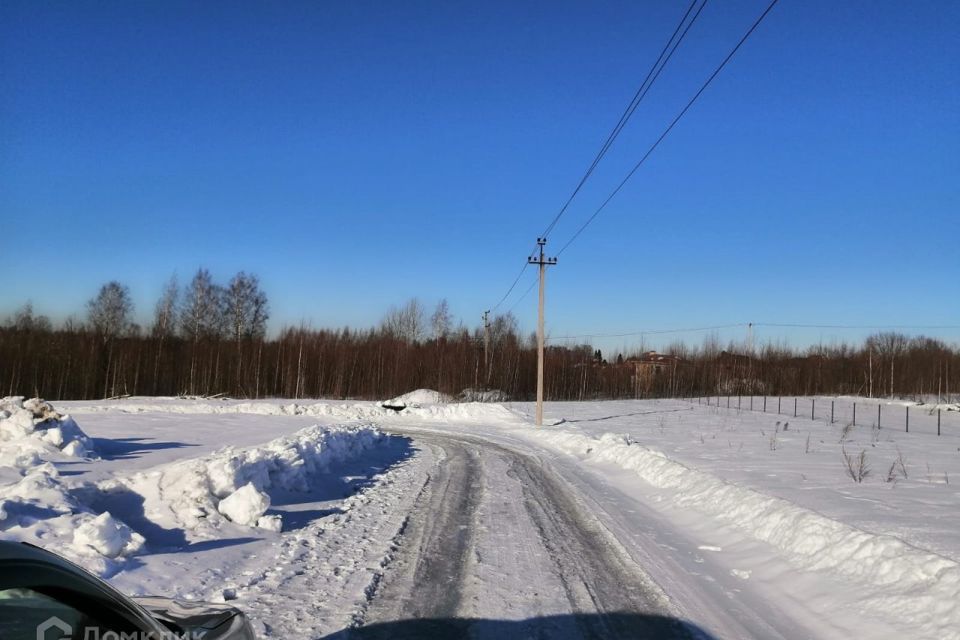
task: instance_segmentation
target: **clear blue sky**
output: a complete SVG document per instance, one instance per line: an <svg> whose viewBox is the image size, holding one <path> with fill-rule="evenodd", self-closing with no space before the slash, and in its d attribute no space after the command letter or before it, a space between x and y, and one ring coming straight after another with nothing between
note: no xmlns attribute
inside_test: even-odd
<svg viewBox="0 0 960 640"><path fill-rule="evenodd" d="M373 325L387 306L417 295L429 306L442 296L471 324L505 292L535 239L565 199L633 93L687 4L679 2L283 2L54 2L5 0L0 6L0 217L3 223L1 316L31 298L37 309L56 318L83 311L83 305L106 280L119 279L130 287L145 322L164 281L174 272L185 282L201 264L223 281L240 269L259 273L271 300L273 328L303 319L315 326ZM549 326L555 336L745 322L960 325L960 65L960 2L782 1L629 185L549 272ZM554 232L548 247L559 248L636 161L765 6L766 0L712 1L605 161ZM804 343L851 333L764 331ZM527 331L535 328L534 294L514 308Z"/></svg>

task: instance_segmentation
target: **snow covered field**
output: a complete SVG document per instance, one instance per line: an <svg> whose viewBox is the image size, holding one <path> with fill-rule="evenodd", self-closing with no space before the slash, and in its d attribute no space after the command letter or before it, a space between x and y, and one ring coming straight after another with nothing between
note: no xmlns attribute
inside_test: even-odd
<svg viewBox="0 0 960 640"><path fill-rule="evenodd" d="M532 427L530 404L455 404L436 394L422 392L390 401L407 407L400 413L369 403L153 399L58 403L55 408L6 399L0 411L0 537L32 541L69 556L128 592L235 602L253 617L263 635L288 638L293 631L319 638L363 621L383 579L393 573L419 497L444 454L431 437L471 439L517 453L547 466L568 484L569 495L664 592L672 612L716 637L859 637L960 638L960 415L944 411L940 438L923 408L911 409L911 433L860 416L853 427L844 413L854 399L835 399L835 423L821 411L783 415L670 400L546 404L547 428ZM557 612L527 593L521 607L513 596L530 574L509 577L478 565L473 581L483 585L469 615L511 617ZM525 541L481 527L469 539L479 555L523 556ZM492 464L483 479L486 494L505 496L505 514L521 499L513 480ZM815 400L829 411L830 398Z"/></svg>

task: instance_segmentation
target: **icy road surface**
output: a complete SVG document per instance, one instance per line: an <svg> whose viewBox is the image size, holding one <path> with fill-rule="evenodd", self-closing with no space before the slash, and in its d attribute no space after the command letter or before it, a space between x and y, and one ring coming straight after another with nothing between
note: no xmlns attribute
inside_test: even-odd
<svg viewBox="0 0 960 640"><path fill-rule="evenodd" d="M521 637L577 638L691 638L688 628L672 619L667 598L575 498L569 486L539 461L510 449L464 436L414 435L415 442L432 450L437 460L415 505L394 562L381 581L365 612L364 623L373 626L360 637L395 637L398 628L387 623L411 619L426 620L407 627L430 637L495 637L502 631L495 625L474 621L505 616L527 619L514 630Z"/></svg>

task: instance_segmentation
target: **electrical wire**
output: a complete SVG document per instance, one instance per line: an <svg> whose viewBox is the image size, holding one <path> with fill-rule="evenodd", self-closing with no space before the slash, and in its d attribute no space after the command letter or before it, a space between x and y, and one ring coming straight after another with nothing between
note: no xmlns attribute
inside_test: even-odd
<svg viewBox="0 0 960 640"><path fill-rule="evenodd" d="M688 23L688 19L700 0L692 1L641 84L589 167L561 209L540 237L547 237L610 148L662 71L709 0L704 0ZM530 264L525 263L505 293L490 310L495 311L508 299ZM521 298L529 294L529 288ZM536 252L536 244L532 252ZM517 305L517 300L511 309Z"/></svg>
<svg viewBox="0 0 960 640"><path fill-rule="evenodd" d="M816 324L782 323L734 323L736 324L718 325L692 328L643 330L619 333L582 334L550 337L546 340L565 340L591 338L615 338L642 335L656 335L680 333L687 333L747 327L822 329L849 330L955 330L960 329L960 325L838 325Z"/></svg>
<svg viewBox="0 0 960 640"><path fill-rule="evenodd" d="M671 58L691 27L706 5L708 0L704 0L687 24L687 20L699 0L693 0L674 30L618 121L607 137L601 148L567 200L545 230L541 237L546 238L552 231L612 145Z"/></svg>
<svg viewBox="0 0 960 640"><path fill-rule="evenodd" d="M645 330L622 333L600 334L584 334L576 335L558 336L547 338L552 341L561 340L591 338L612 338L627 337L639 335L658 335L680 333L689 333L716 330L747 327L748 323L736 323L738 324L717 325L713 326L677 329L661 329Z"/></svg>
<svg viewBox="0 0 960 640"><path fill-rule="evenodd" d="M729 62L777 3L779 0L772 0L765 10L757 19L719 65L707 79L679 113L671 122L659 137L613 191L596 210L561 248L556 255L561 255L597 217L651 155L654 151L689 110L706 89Z"/></svg>

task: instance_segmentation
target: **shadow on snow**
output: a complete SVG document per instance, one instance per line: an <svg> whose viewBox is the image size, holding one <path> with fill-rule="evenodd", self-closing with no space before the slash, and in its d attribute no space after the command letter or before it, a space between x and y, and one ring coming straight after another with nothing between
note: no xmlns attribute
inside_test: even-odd
<svg viewBox="0 0 960 640"><path fill-rule="evenodd" d="M320 640L404 640L423 639L442 640L466 638L490 638L494 640L517 639L573 640L592 639L616 640L621 639L681 639L712 640L712 636L692 623L655 614L616 612L607 614L570 614L545 616L513 621L488 619L454 618L439 619L419 618L374 624L339 631L324 637Z"/></svg>

